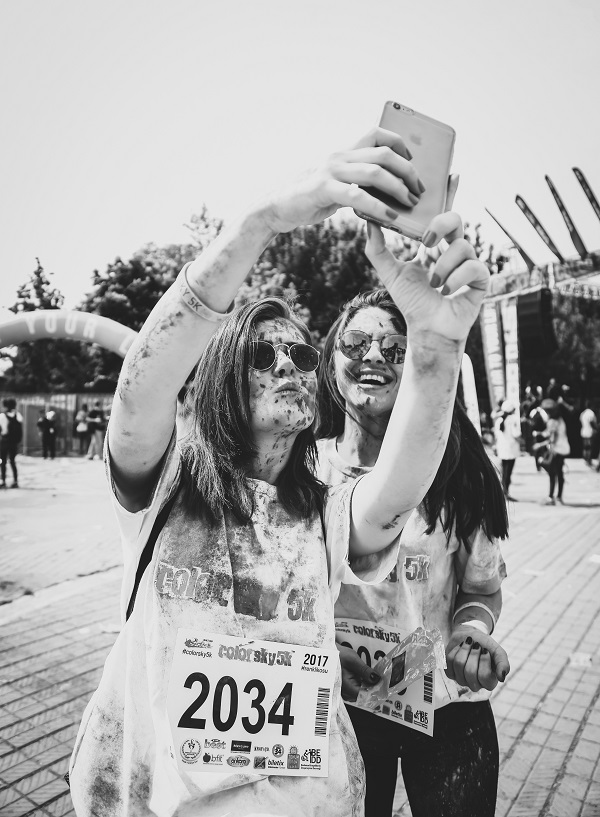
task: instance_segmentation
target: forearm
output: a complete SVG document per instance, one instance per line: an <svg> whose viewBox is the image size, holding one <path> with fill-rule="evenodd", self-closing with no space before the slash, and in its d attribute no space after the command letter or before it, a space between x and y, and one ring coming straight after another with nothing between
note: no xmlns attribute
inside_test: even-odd
<svg viewBox="0 0 600 817"><path fill-rule="evenodd" d="M500 589L491 594L472 594L459 590L456 598L453 621L454 627L464 626L468 621L478 621L484 623L490 635L494 629L502 609L502 593Z"/></svg>
<svg viewBox="0 0 600 817"><path fill-rule="evenodd" d="M219 325L219 321L210 320L189 308L182 297L181 283L178 279L155 306L127 355L120 375L111 418L110 442L112 455L127 462L127 469L134 472L149 470L156 464L164 452L173 428L177 394L201 356L210 338ZM225 313L243 280L273 235L262 210L256 209L223 232L208 249L187 268L188 287L207 308L219 313Z"/></svg>
<svg viewBox="0 0 600 817"><path fill-rule="evenodd" d="M436 474L446 447L451 421L464 343L450 340L428 332L409 334L409 343L399 391L376 465L357 485L353 502L353 518L358 532L363 520L372 527L374 536L382 539L382 547L389 543L400 531L408 515L422 501Z"/></svg>

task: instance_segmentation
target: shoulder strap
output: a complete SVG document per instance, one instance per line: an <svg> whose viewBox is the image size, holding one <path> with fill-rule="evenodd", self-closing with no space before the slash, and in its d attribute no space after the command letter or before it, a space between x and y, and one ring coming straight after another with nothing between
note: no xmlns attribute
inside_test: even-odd
<svg viewBox="0 0 600 817"><path fill-rule="evenodd" d="M142 552L136 573L134 583L126 614L126 620L128 620L132 613L139 585L146 569L151 562L155 545L158 537L165 525L172 509L181 486L180 482L172 495L159 513L155 521L147 541Z"/></svg>

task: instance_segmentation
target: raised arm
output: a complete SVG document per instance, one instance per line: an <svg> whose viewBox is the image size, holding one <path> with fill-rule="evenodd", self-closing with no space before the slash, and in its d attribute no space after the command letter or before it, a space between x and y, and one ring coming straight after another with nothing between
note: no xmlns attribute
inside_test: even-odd
<svg viewBox="0 0 600 817"><path fill-rule="evenodd" d="M145 506L174 427L177 394L200 357L216 327L252 266L275 234L289 231L300 225L318 222L331 215L341 206L351 206L378 220L391 221L398 215L357 185L373 185L409 205L420 195L419 181L403 141L395 134L377 128L349 150L332 155L323 164L280 192L270 195L222 233L208 249L187 268L187 281L179 279L162 297L150 315L127 355L119 379L109 426L109 442L114 481L121 503L131 511Z"/></svg>
<svg viewBox="0 0 600 817"><path fill-rule="evenodd" d="M467 335L477 315L488 285L489 273L485 265L477 261L472 246L462 238L462 223L456 213L446 213L432 220L427 244L437 243L443 236L451 243L428 274L418 262L399 263L386 247L381 230L369 224L368 255L380 278L406 319L408 330L408 346L400 387L377 462L372 471L358 482L352 500L353 537L351 543L351 555L355 557L386 547L397 537L411 512L423 499L434 478L441 461L448 437L461 362Z"/></svg>

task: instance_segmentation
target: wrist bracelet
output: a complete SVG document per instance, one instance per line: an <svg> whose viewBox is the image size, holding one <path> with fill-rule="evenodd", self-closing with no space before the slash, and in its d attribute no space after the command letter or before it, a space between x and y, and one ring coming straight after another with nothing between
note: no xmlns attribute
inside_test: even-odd
<svg viewBox="0 0 600 817"><path fill-rule="evenodd" d="M474 628L486 634L487 636L491 634L487 625L482 620L478 619L471 619L473 620L463 621L455 626L462 626Z"/></svg>
<svg viewBox="0 0 600 817"><path fill-rule="evenodd" d="M477 607L481 608L487 612L491 618L492 622L492 629L488 634L493 633L497 622L494 614L492 610L485 604L481 602L477 601L471 601L462 605L454 611L453 618L453 623L458 613L470 607Z"/></svg>
<svg viewBox="0 0 600 817"><path fill-rule="evenodd" d="M177 281L181 298L188 308L200 317L210 322L217 323L221 322L231 315L232 309L224 313L219 313L211 309L200 300L190 288L187 277L187 270L191 262L187 262L182 269L178 276Z"/></svg>

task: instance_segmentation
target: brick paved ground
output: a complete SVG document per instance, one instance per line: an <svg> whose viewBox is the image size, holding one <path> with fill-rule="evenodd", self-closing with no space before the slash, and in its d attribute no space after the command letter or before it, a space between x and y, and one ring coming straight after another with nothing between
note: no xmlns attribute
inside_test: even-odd
<svg viewBox="0 0 600 817"><path fill-rule="evenodd" d="M28 587L36 592L0 607L0 813L5 817L72 814L72 807L63 776L82 711L98 681L104 660L118 630L119 550L99 463L66 460L50 463L22 458L21 490L0 493L0 578L10 584L12 597ZM589 817L600 814L600 475L588 471L581 461L570 461L564 507L542 507L546 486L546 475L536 473L529 458L520 458L515 470L513 494L522 501L512 506L512 540L503 548L510 575L504 585L504 610L496 633L511 657L512 670L505 685L492 698L500 735L501 771L497 817ZM410 814L400 785L395 810L398 817Z"/></svg>

